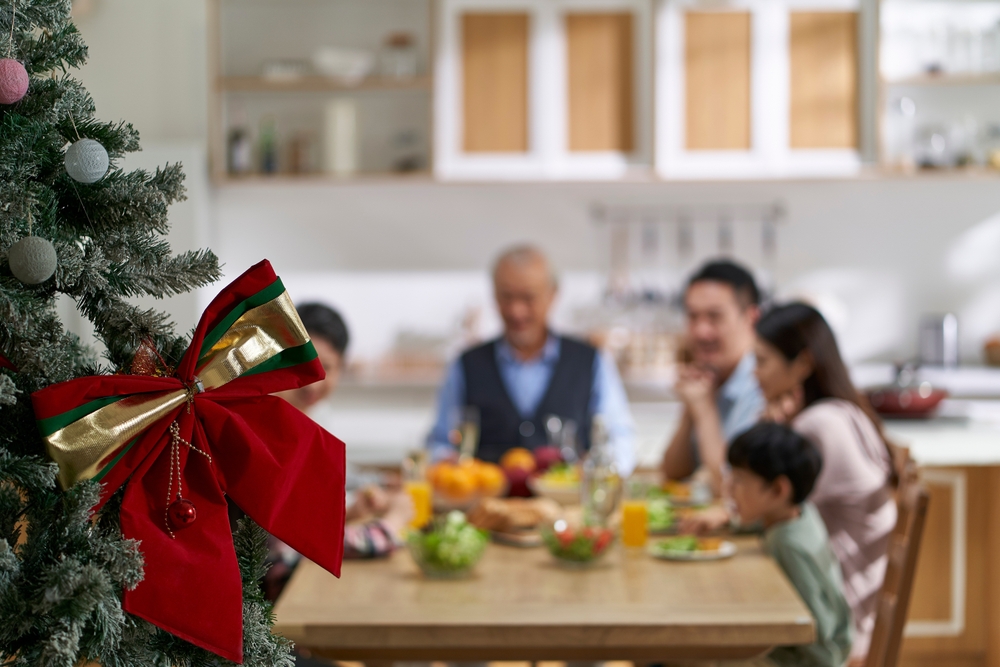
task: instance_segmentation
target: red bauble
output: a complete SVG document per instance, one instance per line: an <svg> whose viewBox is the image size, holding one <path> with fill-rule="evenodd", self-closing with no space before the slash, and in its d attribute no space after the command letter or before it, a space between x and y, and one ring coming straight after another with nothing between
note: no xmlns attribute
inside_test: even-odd
<svg viewBox="0 0 1000 667"><path fill-rule="evenodd" d="M29 85L29 77L23 65L18 61L8 58L0 59L0 104L10 105L20 101L27 92Z"/></svg>
<svg viewBox="0 0 1000 667"><path fill-rule="evenodd" d="M179 530L190 525L196 520L197 514L196 508L193 502L185 498L178 498L168 507L168 517L172 528Z"/></svg>

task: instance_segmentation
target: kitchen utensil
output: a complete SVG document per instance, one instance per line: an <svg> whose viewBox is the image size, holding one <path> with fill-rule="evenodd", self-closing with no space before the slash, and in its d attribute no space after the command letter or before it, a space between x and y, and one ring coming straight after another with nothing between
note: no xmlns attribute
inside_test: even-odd
<svg viewBox="0 0 1000 667"><path fill-rule="evenodd" d="M916 377L916 367L912 364L905 364L897 367L897 375L895 384L870 389L867 393L868 399L875 410L882 415L894 418L927 418L948 394L945 390L935 388L928 382L919 382Z"/></svg>
<svg viewBox="0 0 1000 667"><path fill-rule="evenodd" d="M959 359L958 346L958 321L956 315L948 313L943 315L931 315L921 318L919 333L919 356L921 365L942 366L949 368L957 367Z"/></svg>

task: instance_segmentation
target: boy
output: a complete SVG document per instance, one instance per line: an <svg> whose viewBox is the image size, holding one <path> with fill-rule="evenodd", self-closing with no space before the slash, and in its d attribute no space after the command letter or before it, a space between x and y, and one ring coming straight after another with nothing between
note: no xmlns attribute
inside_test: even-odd
<svg viewBox="0 0 1000 667"><path fill-rule="evenodd" d="M852 621L850 608L844 596L840 565L830 548L827 531L815 507L805 502L823 465L820 453L810 442L783 425L772 423L759 423L734 439L728 453L728 461L732 469L732 498L742 523L761 522L765 528L764 549L776 560L811 611L816 623L816 641L810 645L777 648L767 656L775 664L815 667L841 667L849 658L852 641Z"/></svg>
<svg viewBox="0 0 1000 667"><path fill-rule="evenodd" d="M376 481L352 472L348 465L347 483L348 493L346 516L349 525L345 529L345 558L373 558L386 556L395 549L413 514L412 503L408 495L399 491L388 493L371 482ZM306 386L277 394L294 406L306 413L320 402L328 398L337 388L349 338L346 325L338 312L322 304L312 303L296 306L300 318L310 337L326 373L325 379ZM300 555L272 537L269 543L271 566L264 579L265 593L268 599L275 600L290 577Z"/></svg>

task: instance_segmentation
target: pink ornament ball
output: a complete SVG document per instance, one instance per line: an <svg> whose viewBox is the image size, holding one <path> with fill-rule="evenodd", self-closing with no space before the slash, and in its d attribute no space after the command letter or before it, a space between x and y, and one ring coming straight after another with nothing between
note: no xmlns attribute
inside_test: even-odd
<svg viewBox="0 0 1000 667"><path fill-rule="evenodd" d="M22 63L13 59L0 59L0 104L10 105L20 101L27 92L29 85L29 77Z"/></svg>

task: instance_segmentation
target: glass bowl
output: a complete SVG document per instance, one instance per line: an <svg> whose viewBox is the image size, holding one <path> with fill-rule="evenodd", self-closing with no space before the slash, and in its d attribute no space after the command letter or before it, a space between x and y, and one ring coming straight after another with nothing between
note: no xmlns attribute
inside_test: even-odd
<svg viewBox="0 0 1000 667"><path fill-rule="evenodd" d="M467 577L482 557L489 540L488 533L469 524L462 512L454 511L436 519L423 529L410 532L407 537L407 545L409 552L425 576L438 579L452 579Z"/></svg>
<svg viewBox="0 0 1000 667"><path fill-rule="evenodd" d="M550 553L558 564L568 567L586 567L600 561L610 550L615 538L615 532L604 526L588 525L565 518L560 518L542 530L543 540Z"/></svg>

